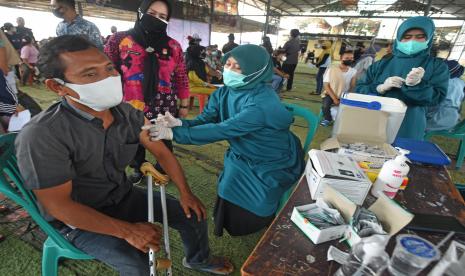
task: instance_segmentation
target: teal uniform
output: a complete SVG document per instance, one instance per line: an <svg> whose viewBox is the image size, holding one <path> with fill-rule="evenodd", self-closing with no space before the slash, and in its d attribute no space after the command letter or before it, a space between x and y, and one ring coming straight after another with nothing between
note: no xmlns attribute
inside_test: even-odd
<svg viewBox="0 0 465 276"><path fill-rule="evenodd" d="M303 172L304 164L302 148L299 139L289 130L293 120L293 116L282 104L277 95L267 82L272 78L272 63L267 63L266 58L270 60L269 55L261 60L259 55L254 63L253 57L249 62L256 67L252 68L235 55L242 56L244 50L253 54L254 48L248 49L244 46L240 46L229 52L227 56L233 55L239 63L244 74L248 75L269 66L260 76L241 88L235 89L225 86L220 88L211 95L208 103L202 114L193 120L183 120L183 126L173 128L173 138L177 143L201 145L223 140L227 140L230 145L224 156L224 169L218 180L218 192L219 196L259 216L265 217L273 214L276 210L280 199L284 192L294 184Z"/></svg>
<svg viewBox="0 0 465 276"><path fill-rule="evenodd" d="M433 57L430 55L435 27L433 21L429 18L420 16L408 19L401 24L397 33L397 38L393 46L393 53L391 57L381 59L368 68L367 74L357 82L356 92L364 94L374 94L381 96L396 98L404 102L408 106L403 122L396 137L410 138L419 140L423 140L426 127L426 108L429 106L437 106L446 95L448 87L449 75L448 67L442 59ZM405 32L413 28L422 29L426 34L428 42L428 48L415 54L407 55L399 51L396 46ZM384 94L378 94L376 87L384 82L388 77L397 76L405 79L410 70L417 67L424 67L425 73L420 83L414 86L406 86L405 84L400 88L394 88L388 91Z"/></svg>

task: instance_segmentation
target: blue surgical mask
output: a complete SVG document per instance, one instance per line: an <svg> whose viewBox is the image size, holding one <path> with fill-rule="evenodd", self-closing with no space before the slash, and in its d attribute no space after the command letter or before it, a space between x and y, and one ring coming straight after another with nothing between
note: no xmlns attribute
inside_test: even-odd
<svg viewBox="0 0 465 276"><path fill-rule="evenodd" d="M262 69L249 75L245 75L238 73L226 68L224 68L223 75L223 80L225 85L232 88L239 88L244 86L248 84L255 79L260 76L262 72L266 70L267 66L266 64ZM243 80L251 76L255 76L253 78L246 82Z"/></svg>
<svg viewBox="0 0 465 276"><path fill-rule="evenodd" d="M412 39L408 41L404 42L397 41L397 49L401 52L407 55L412 55L424 50L428 48L428 41L420 42Z"/></svg>
<svg viewBox="0 0 465 276"><path fill-rule="evenodd" d="M233 71L225 68L223 72L223 80L225 85L230 87L233 88L238 88L245 85L246 84L244 81L244 80L247 76Z"/></svg>

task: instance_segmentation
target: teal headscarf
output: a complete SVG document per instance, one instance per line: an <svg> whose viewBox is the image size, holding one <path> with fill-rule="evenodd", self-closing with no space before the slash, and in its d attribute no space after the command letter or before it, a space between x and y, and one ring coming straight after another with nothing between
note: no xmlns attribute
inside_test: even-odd
<svg viewBox="0 0 465 276"><path fill-rule="evenodd" d="M418 17L413 17L406 20L401 24L397 32L396 39L393 46L393 55L401 57L425 56L430 54L431 49L433 42L432 38L434 34L435 28L434 22L431 18L423 16L416 16ZM426 40L428 41L428 48L418 53L412 55L408 55L399 51L397 48L397 44L402 40L404 33L412 29L419 29L423 30L426 36Z"/></svg>
<svg viewBox="0 0 465 276"><path fill-rule="evenodd" d="M224 55L222 61L224 65L229 57L233 57L237 61L240 66L243 75L250 75L257 72L262 71L260 74L249 77L243 80L246 82L251 81L246 85L234 90L245 90L252 89L256 87L261 84L266 83L271 81L273 74L273 63L271 57L266 50L262 47L255 45L250 44L248 45L242 45L235 48L231 51Z"/></svg>

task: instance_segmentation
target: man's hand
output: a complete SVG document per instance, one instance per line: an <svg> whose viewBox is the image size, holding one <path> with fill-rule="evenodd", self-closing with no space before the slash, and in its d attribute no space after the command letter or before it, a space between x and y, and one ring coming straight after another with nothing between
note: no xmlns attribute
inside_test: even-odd
<svg viewBox="0 0 465 276"><path fill-rule="evenodd" d="M123 238L134 247L146 253L151 249L157 252L160 250L160 242L162 235L161 228L157 225L150 223L145 222L141 223L135 223L130 225L128 234Z"/></svg>
<svg viewBox="0 0 465 276"><path fill-rule="evenodd" d="M408 86L414 86L420 83L425 73L425 70L421 67L417 67L419 68L412 68L412 69L409 73L406 78L405 83Z"/></svg>
<svg viewBox="0 0 465 276"><path fill-rule="evenodd" d="M165 115L158 114L158 116L156 120L156 124L162 126L170 128L181 126L182 126L182 122L181 120L176 118L169 112L165 112Z"/></svg>
<svg viewBox="0 0 465 276"><path fill-rule="evenodd" d="M397 76L395 76L387 78L383 84L378 85L376 89L378 93L383 94L393 88L401 88L403 83L406 81L402 78Z"/></svg>
<svg viewBox="0 0 465 276"><path fill-rule="evenodd" d="M340 104L340 100L337 98L333 98L332 101L333 99L333 104L337 106Z"/></svg>
<svg viewBox="0 0 465 276"><path fill-rule="evenodd" d="M199 222L206 219L207 217L206 209L202 202L193 194L191 193L181 193L180 198L180 203L185 213L187 218L191 218L191 210L194 211L197 216Z"/></svg>

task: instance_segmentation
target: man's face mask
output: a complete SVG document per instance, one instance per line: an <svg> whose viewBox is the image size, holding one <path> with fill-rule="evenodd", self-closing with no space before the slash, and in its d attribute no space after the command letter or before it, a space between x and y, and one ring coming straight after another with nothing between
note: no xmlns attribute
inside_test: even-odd
<svg viewBox="0 0 465 276"><path fill-rule="evenodd" d="M401 52L407 55L412 55L420 52L428 48L428 41L417 41L413 39L408 41L403 42L397 41L397 49Z"/></svg>
<svg viewBox="0 0 465 276"><path fill-rule="evenodd" d="M168 23L166 20L155 17L148 14L142 14L140 18L140 21L143 28L146 32L151 33L161 33L166 32L167 27Z"/></svg>
<svg viewBox="0 0 465 276"><path fill-rule="evenodd" d="M80 99L77 99L68 95L73 101L80 103L96 111L102 111L118 105L122 102L123 96L123 91L120 76L112 76L97 82L82 85L67 83L59 79L54 79L59 83L73 90L78 94Z"/></svg>
<svg viewBox="0 0 465 276"><path fill-rule="evenodd" d="M56 8L52 8L52 11L53 15L54 15L59 18L63 19L64 17L64 13L62 12L60 7Z"/></svg>
<svg viewBox="0 0 465 276"><path fill-rule="evenodd" d="M343 60L342 63L343 64L347 66L352 66L354 61L352 60Z"/></svg>

